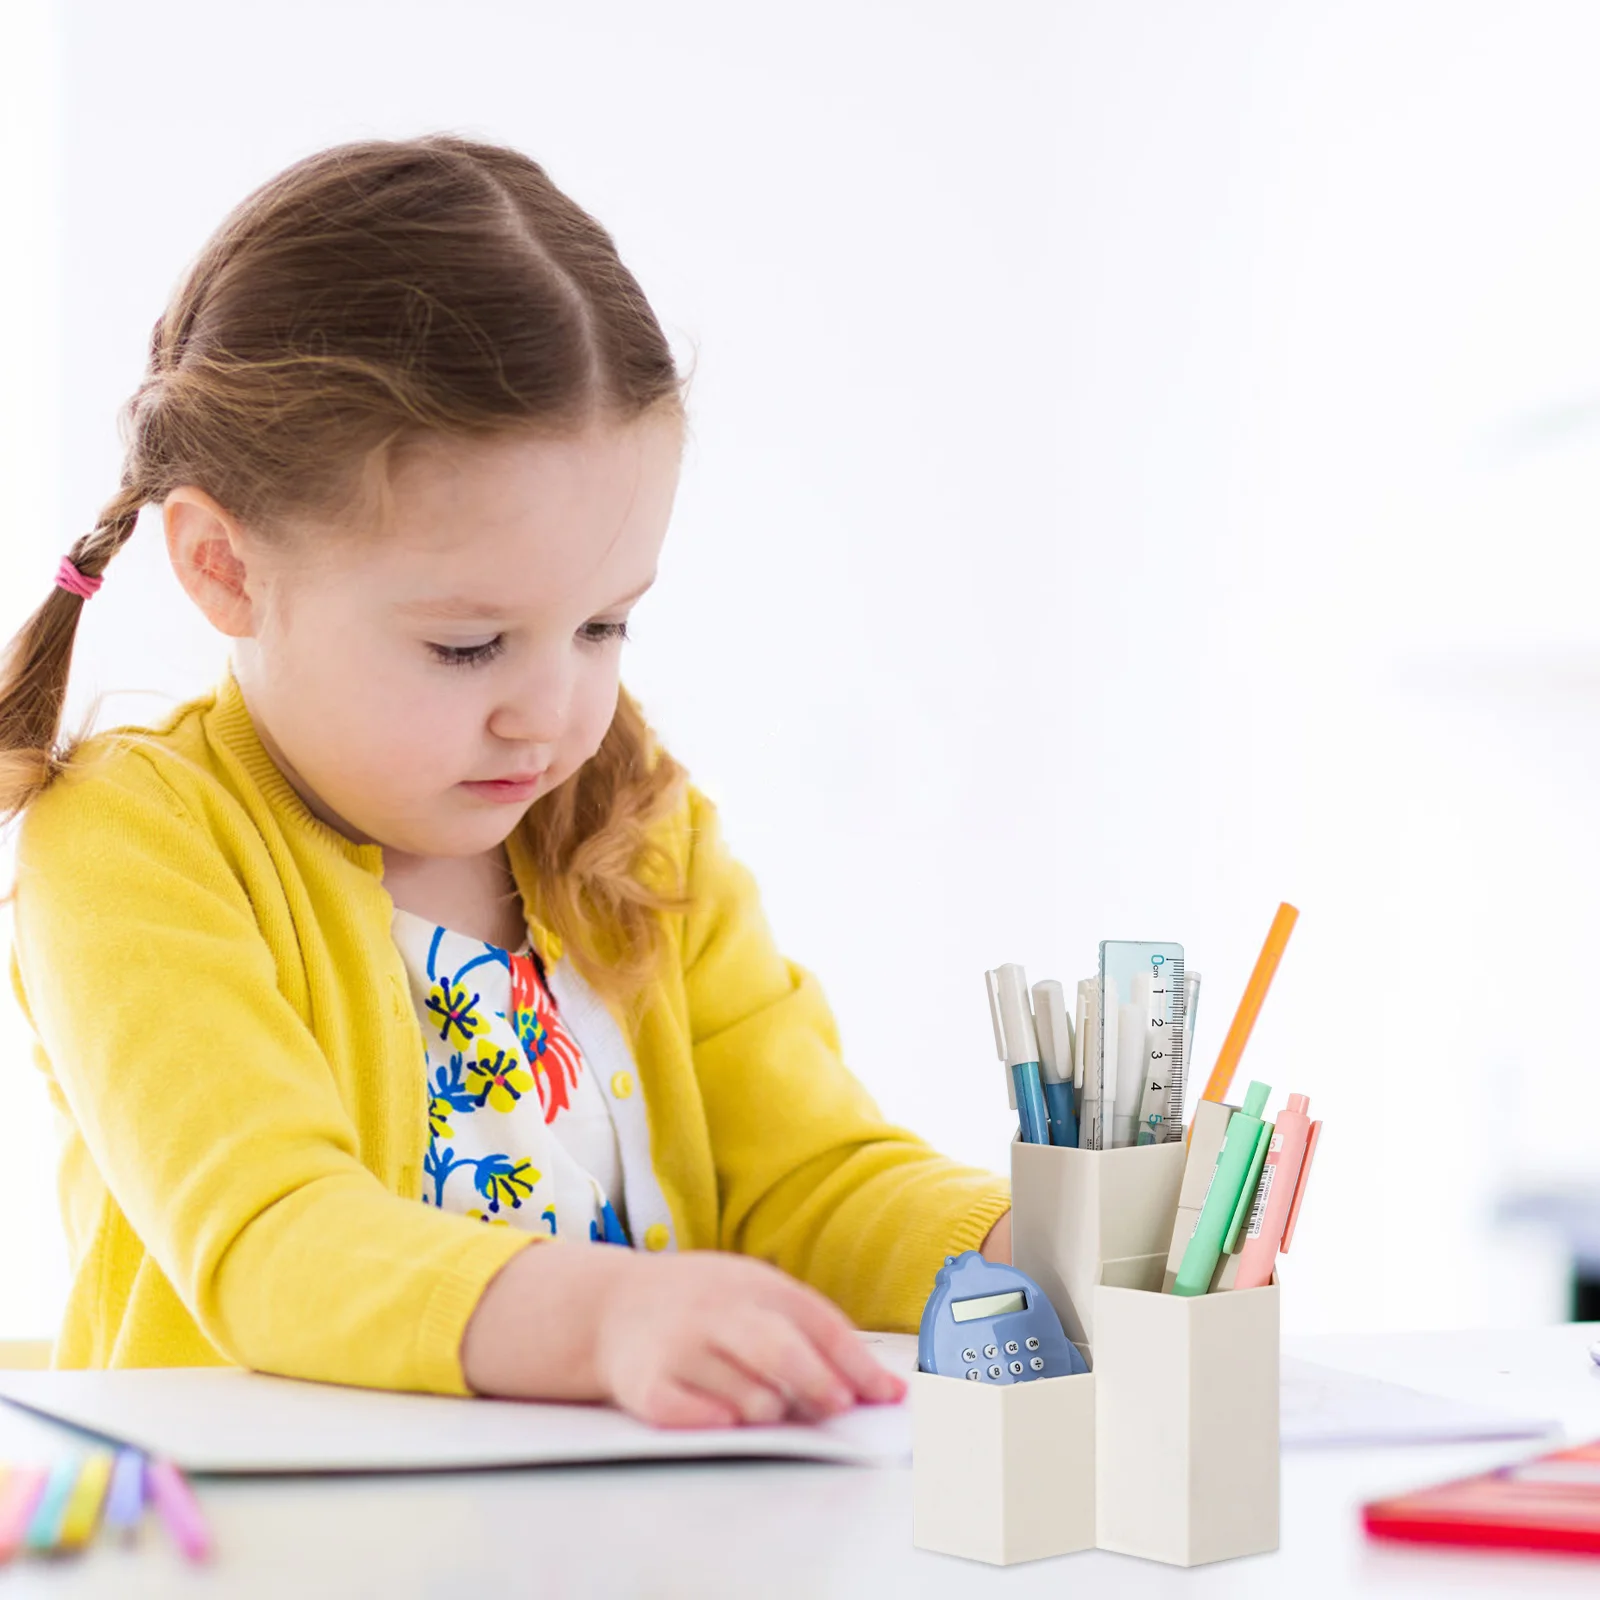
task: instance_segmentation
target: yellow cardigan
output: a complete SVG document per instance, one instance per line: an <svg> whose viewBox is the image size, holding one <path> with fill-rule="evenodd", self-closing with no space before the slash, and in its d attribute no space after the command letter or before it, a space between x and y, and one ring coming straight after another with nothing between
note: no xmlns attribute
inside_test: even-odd
<svg viewBox="0 0 1600 1600"><path fill-rule="evenodd" d="M60 1367L233 1363L293 1376L402 1389L465 1393L458 1348L469 1316L494 1274L535 1236L424 1206L420 1198L427 1125L423 1044L391 928L379 845L356 845L311 815L262 746L231 672L216 691L177 709L166 725L102 734L28 812L19 831L12 977L65 1131L58 1185L74 1272L55 1358ZM883 1117L841 1059L835 1024L815 979L774 949L750 875L723 850L710 803L692 790L660 835L695 897L692 911L669 919L672 953L629 1037L648 1116L652 1164L671 1215L675 1247L735 1250L770 1261L820 1289L863 1327L913 1329L944 1255L977 1246L1010 1202L1001 1177L953 1163ZM507 846L525 906L537 904L520 829ZM529 933L548 960L560 955L554 935L534 922Z"/></svg>

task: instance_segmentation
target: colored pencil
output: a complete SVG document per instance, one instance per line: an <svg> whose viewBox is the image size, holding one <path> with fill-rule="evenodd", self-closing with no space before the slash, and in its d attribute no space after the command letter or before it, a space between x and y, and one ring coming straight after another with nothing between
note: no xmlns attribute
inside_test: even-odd
<svg viewBox="0 0 1600 1600"><path fill-rule="evenodd" d="M145 1459L140 1451L133 1449L121 1449L117 1455L104 1514L104 1527L130 1541L138 1534L142 1522L145 1503Z"/></svg>
<svg viewBox="0 0 1600 1600"><path fill-rule="evenodd" d="M204 1561L211 1553L211 1539L202 1511L188 1483L176 1465L167 1460L152 1458L147 1463L146 1477L151 1495L172 1539L190 1561Z"/></svg>
<svg viewBox="0 0 1600 1600"><path fill-rule="evenodd" d="M1202 1096L1206 1100L1225 1101L1234 1075L1299 914L1294 906L1284 902L1279 907Z"/></svg>
<svg viewBox="0 0 1600 1600"><path fill-rule="evenodd" d="M51 1468L42 1494L39 1498L27 1526L23 1542L26 1549L33 1552L45 1552L55 1550L59 1538L62 1519L69 1497L76 1482L82 1459L78 1454L59 1458Z"/></svg>
<svg viewBox="0 0 1600 1600"><path fill-rule="evenodd" d="M88 1543L99 1520L115 1458L111 1451L96 1448L83 1460L77 1479L64 1507L57 1542L61 1550L79 1550Z"/></svg>
<svg viewBox="0 0 1600 1600"><path fill-rule="evenodd" d="M10 1560L22 1546L26 1532L48 1479L48 1472L42 1468L15 1466L8 1469L0 1487L0 1564Z"/></svg>

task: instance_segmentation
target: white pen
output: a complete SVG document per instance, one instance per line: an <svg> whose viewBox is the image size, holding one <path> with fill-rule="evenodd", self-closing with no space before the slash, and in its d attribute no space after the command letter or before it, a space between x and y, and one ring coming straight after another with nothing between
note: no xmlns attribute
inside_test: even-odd
<svg viewBox="0 0 1600 1600"><path fill-rule="evenodd" d="M1115 1113L1119 1075L1120 1051L1120 996L1116 980L1108 975L1101 982L1099 996L1099 1041L1100 1077L1099 1084L1100 1114L1098 1130L1099 1138L1096 1148L1105 1149L1114 1147Z"/></svg>
<svg viewBox="0 0 1600 1600"><path fill-rule="evenodd" d="M1040 1055L1024 969L1016 963L1008 963L985 973L998 1054L1007 1068L1007 1076L1012 1087L1022 1143L1049 1144L1049 1127L1040 1078Z"/></svg>
<svg viewBox="0 0 1600 1600"><path fill-rule="evenodd" d="M1099 987L1098 979L1082 979L1078 985L1078 1006L1079 1022L1077 1030L1078 1074L1081 1085L1079 1104L1080 1149L1097 1149L1101 1147L1101 1125Z"/></svg>

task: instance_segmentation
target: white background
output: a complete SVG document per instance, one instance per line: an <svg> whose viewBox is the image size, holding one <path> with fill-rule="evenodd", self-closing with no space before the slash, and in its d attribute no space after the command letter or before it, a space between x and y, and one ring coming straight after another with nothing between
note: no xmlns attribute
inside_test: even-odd
<svg viewBox="0 0 1600 1600"><path fill-rule="evenodd" d="M958 1157L1003 1168L1010 1125L982 993L982 969L1010 958L1069 981L1091 971L1100 937L1179 938L1205 979L1197 1065L1207 1070L1279 898L1304 912L1243 1074L1308 1094L1328 1128L1288 1276L1284 1321L1295 1331L1549 1321L1564 1315L1562 1262L1550 1243L1494 1229L1494 1203L1509 1186L1595 1176L1588 936L1600 865L1590 825L1600 684L1600 102L1592 89L1600 16L1589 4L1382 0L1345 3L815 3L791 12L727 4L282 3L266 9L174 0L23 0L2 23L6 151L0 636L44 595L57 555L116 487L115 409L139 379L149 330L182 266L233 202L292 159L340 139L455 129L518 144L610 227L695 374L692 451L660 587L640 609L627 677L756 870L783 947L819 971L840 1015L848 1058L888 1111ZM223 655L168 573L151 516L87 613L72 703L109 689L113 719L143 718L215 681ZM63 1288L45 1105L10 1013L0 1023L0 1333L48 1330ZM205 1092L174 1062L173 1093Z"/></svg>

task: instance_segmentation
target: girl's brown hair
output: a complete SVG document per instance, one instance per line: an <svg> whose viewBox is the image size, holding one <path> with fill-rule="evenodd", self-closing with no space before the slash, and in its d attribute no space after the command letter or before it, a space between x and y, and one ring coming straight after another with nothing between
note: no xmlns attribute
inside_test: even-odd
<svg viewBox="0 0 1600 1600"><path fill-rule="evenodd" d="M605 229L559 190L536 163L512 149L441 135L414 140L347 143L295 164L248 197L220 226L182 281L152 335L147 373L121 414L126 453L119 491L68 554L85 576L98 577L133 531L141 509L183 484L201 487L256 534L269 536L294 515L352 509L392 450L424 434L480 437L533 427L560 434L597 419L623 421L682 408L682 385L660 325ZM539 868L541 916L560 934L585 976L618 999L635 992L662 952L662 911L683 908L648 830L678 799L683 776L625 692L599 751L573 778L534 805L523 822ZM61 740L61 722L81 598L56 587L11 642L0 671L0 824L18 816L70 762L76 742Z"/></svg>

